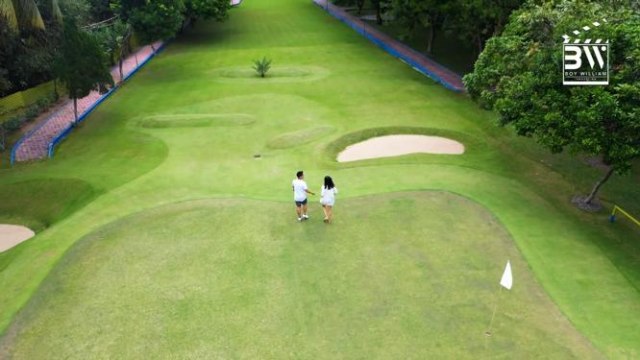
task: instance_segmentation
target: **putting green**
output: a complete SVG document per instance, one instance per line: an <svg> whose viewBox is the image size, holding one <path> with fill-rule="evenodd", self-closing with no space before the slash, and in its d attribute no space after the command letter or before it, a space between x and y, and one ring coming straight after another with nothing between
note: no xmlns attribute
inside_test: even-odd
<svg viewBox="0 0 640 360"><path fill-rule="evenodd" d="M12 325L0 346L2 358L45 358L52 354L61 358L126 358L141 355L152 358L200 358L204 357L275 358L299 357L306 358L364 357L395 358L442 358L515 357L592 358L600 356L593 346L564 318L534 279L507 232L484 208L461 197L444 192L405 192L339 201L333 226L320 222L319 206L311 204L311 221L296 222L291 204L244 200L201 200L163 206L116 221L86 236L71 249ZM512 262L516 280L513 291L500 291L498 281L507 258ZM484 336L495 305L497 309L491 337ZM461 220L453 219L450 214L458 214Z"/></svg>

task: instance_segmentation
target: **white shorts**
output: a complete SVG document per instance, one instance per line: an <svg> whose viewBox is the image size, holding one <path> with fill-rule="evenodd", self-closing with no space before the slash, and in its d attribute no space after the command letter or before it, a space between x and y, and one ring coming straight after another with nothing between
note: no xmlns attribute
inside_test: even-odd
<svg viewBox="0 0 640 360"><path fill-rule="evenodd" d="M321 199L320 202L322 205L329 206L334 206L335 202L335 200L327 200Z"/></svg>

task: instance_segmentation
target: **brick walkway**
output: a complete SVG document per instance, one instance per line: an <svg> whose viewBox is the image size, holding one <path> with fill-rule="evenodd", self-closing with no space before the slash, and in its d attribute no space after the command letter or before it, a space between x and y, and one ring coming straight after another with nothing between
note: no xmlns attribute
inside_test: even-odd
<svg viewBox="0 0 640 360"><path fill-rule="evenodd" d="M329 0L313 0L316 5L328 11L331 15L344 22L356 31L388 52L392 55L401 59L417 70L453 91L460 92L465 91L461 76L397 40L376 29L350 14L341 8L326 2Z"/></svg>
<svg viewBox="0 0 640 360"><path fill-rule="evenodd" d="M49 147L52 141L63 132L67 130L74 120L73 100L67 100L45 120L31 131L26 134L15 144L12 150L12 161L19 162L44 158L48 156ZM125 79L138 69L146 60L155 54L150 45L140 49L125 60L123 64L123 74ZM105 96L100 94L96 91L92 91L89 95L77 101L78 113L79 118L85 111L89 110ZM118 66L115 66L111 71L114 82L118 82L120 78ZM162 42L158 42L153 45L157 50L162 46Z"/></svg>

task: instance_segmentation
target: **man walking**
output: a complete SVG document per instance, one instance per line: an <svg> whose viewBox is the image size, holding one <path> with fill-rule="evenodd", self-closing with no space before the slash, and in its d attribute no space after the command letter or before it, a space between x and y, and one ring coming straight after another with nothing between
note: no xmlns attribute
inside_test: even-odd
<svg viewBox="0 0 640 360"><path fill-rule="evenodd" d="M309 191L306 183L304 180L304 175L303 171L298 171L296 174L296 178L292 182L292 187L294 194L294 199L296 206L296 212L298 217L298 221L306 220L310 217L307 214L307 194L315 195L313 192Z"/></svg>

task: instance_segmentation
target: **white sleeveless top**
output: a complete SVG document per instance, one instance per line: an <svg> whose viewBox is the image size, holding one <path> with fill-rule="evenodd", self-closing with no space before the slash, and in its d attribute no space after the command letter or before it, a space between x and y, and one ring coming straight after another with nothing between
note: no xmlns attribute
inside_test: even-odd
<svg viewBox="0 0 640 360"><path fill-rule="evenodd" d="M321 190L321 201L320 199L321 204L333 206L335 202L335 196L338 192L338 189L335 187L331 189L327 189L323 186Z"/></svg>

